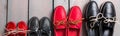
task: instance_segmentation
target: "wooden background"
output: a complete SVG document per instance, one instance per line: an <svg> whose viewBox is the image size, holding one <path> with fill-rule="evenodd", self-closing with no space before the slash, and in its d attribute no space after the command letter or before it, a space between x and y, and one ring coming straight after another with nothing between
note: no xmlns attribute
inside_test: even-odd
<svg viewBox="0 0 120 36"><path fill-rule="evenodd" d="M68 13L69 11L68 12L69 8L71 8L72 6L76 6L76 5L80 7L82 11L83 11L86 4L87 3L91 0L54 0L54 3L53 0L29 0L30 4L29 2L29 12L30 10L29 14L29 18L30 18L34 16L37 16L40 20L40 18L45 16L51 18L52 12L55 7L59 5L63 5L65 8ZM9 2L8 8L8 12L6 12L7 6L6 8L7 3L6 5L7 1L8 0L0 0L0 33L2 34L4 31L6 23L6 17L6 13L8 13L8 19L7 17L8 21L7 22L11 21L15 21L13 22L18 23L20 21L25 21L27 24L28 20L28 0L9 0L8 4ZM115 6L117 18L117 21L120 22L120 13L119 15L120 11L120 0L94 0L98 3L99 7L100 7L102 3L106 2L104 1L109 1L113 2L113 3ZM120 34L119 35L120 31L120 23L116 23L114 31L114 36L119 36ZM69 4L71 5L68 5Z"/></svg>

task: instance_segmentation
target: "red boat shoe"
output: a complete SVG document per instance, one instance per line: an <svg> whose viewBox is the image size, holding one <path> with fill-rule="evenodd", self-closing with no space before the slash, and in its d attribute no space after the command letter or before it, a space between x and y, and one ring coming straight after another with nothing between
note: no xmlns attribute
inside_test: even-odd
<svg viewBox="0 0 120 36"><path fill-rule="evenodd" d="M20 21L17 26L17 30L18 30L17 36L27 36L27 29L28 29L27 25L24 21Z"/></svg>
<svg viewBox="0 0 120 36"><path fill-rule="evenodd" d="M67 24L66 26L67 22L67 19L66 12L63 6L57 6L55 9L53 18L54 30L55 36L66 36L66 28Z"/></svg>
<svg viewBox="0 0 120 36"><path fill-rule="evenodd" d="M16 31L16 24L13 22L8 22L6 26L5 32L6 34L6 36L16 36L15 29Z"/></svg>
<svg viewBox="0 0 120 36"><path fill-rule="evenodd" d="M79 7L78 6L74 6L73 8L72 6L70 13L69 12L68 23L68 28L69 26L68 32L68 36L80 36L80 30L82 26L82 13Z"/></svg>

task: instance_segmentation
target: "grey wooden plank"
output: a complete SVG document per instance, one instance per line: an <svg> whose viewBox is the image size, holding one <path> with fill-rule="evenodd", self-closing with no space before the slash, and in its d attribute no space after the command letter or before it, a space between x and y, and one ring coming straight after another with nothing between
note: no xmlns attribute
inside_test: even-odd
<svg viewBox="0 0 120 36"><path fill-rule="evenodd" d="M30 12L29 13L29 18L33 17L34 16L38 17L39 19L45 16L50 18L51 17L52 9L52 0L30 0L29 5L30 10L29 8Z"/></svg>
<svg viewBox="0 0 120 36"><path fill-rule="evenodd" d="M86 5L90 0L70 0L70 8L73 6L79 6L81 10L82 11L83 11Z"/></svg>
<svg viewBox="0 0 120 36"><path fill-rule="evenodd" d="M28 3L27 5L28 0L8 0L8 4L9 2L8 7L8 23L10 21L14 21L12 22L18 23L19 21L23 21L27 22L27 17L28 11L27 13Z"/></svg>
<svg viewBox="0 0 120 36"><path fill-rule="evenodd" d="M4 31L4 30L6 23L6 0L0 0L0 33L1 35Z"/></svg>
<svg viewBox="0 0 120 36"><path fill-rule="evenodd" d="M69 4L68 0L54 0L54 8L56 8L58 6L63 6L65 9L67 14L69 9Z"/></svg>

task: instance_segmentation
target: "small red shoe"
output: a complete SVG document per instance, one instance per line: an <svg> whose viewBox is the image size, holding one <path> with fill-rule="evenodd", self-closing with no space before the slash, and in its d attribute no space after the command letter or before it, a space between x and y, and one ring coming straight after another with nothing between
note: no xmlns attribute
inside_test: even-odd
<svg viewBox="0 0 120 36"><path fill-rule="evenodd" d="M53 18L54 30L55 36L66 36L67 35L66 32L67 20L66 12L63 6L57 6L55 9Z"/></svg>
<svg viewBox="0 0 120 36"><path fill-rule="evenodd" d="M80 36L80 30L82 26L82 13L79 7L77 6L75 6L71 8L71 10L69 14L68 21L68 29L69 27L68 32L68 36Z"/></svg>
<svg viewBox="0 0 120 36"><path fill-rule="evenodd" d="M27 36L27 31L28 27L26 23L24 21L20 21L19 23L18 21L17 29L18 31L17 36Z"/></svg>
<svg viewBox="0 0 120 36"><path fill-rule="evenodd" d="M16 36L16 33L14 32L16 29L16 24L15 23L11 21L12 22L9 22L7 23L5 31L7 32L5 32L7 36Z"/></svg>

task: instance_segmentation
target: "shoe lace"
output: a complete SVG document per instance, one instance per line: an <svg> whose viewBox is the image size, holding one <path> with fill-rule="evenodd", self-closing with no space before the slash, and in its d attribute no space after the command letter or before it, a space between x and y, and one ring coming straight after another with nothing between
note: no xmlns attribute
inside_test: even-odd
<svg viewBox="0 0 120 36"><path fill-rule="evenodd" d="M104 18L102 19L106 19L102 21L105 23L114 22L118 22L116 21L116 17L112 17L110 18L104 17L102 13L98 13L97 17L96 15L95 18L90 20L90 21L94 21L90 24L91 29L92 28L94 27L96 22L98 22L98 20ZM93 16L89 17L91 18L95 17ZM102 15L101 16L101 17L98 16Z"/></svg>
<svg viewBox="0 0 120 36"><path fill-rule="evenodd" d="M81 21L85 19L83 18L84 19L74 20L72 19L68 20L68 23L71 24L76 25L80 22L83 22Z"/></svg>
<svg viewBox="0 0 120 36"><path fill-rule="evenodd" d="M7 32L3 34L5 36L10 35L12 32L12 34L16 34L16 30L12 29L9 29L9 30L6 28L5 28Z"/></svg>
<svg viewBox="0 0 120 36"><path fill-rule="evenodd" d="M67 22L64 22L68 20L64 18L65 19L60 20L56 20L56 22L54 22L55 27L56 26L61 25L63 25ZM55 24L56 23L58 24Z"/></svg>
<svg viewBox="0 0 120 36"><path fill-rule="evenodd" d="M22 29L19 28L14 30L15 29L10 29L8 30L6 27L6 31L7 31L9 32L3 33L3 36L7 36L11 34L16 34L20 32L30 32L30 30L26 30ZM11 32L11 30L12 30L12 31Z"/></svg>
<svg viewBox="0 0 120 36"><path fill-rule="evenodd" d="M115 22L116 21L116 17L111 17L113 18L103 18L105 19L104 22L104 23Z"/></svg>
<svg viewBox="0 0 120 36"><path fill-rule="evenodd" d="M99 22L97 21L103 17L102 13L98 13L97 16L94 16L88 17L93 19L89 20L94 22L90 23L90 27L93 28L94 27L96 22ZM101 16L101 17L98 16L102 15Z"/></svg>

